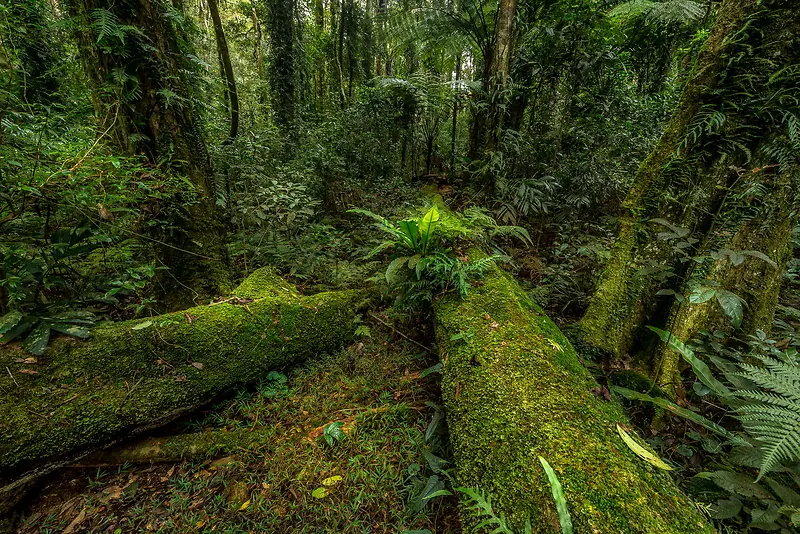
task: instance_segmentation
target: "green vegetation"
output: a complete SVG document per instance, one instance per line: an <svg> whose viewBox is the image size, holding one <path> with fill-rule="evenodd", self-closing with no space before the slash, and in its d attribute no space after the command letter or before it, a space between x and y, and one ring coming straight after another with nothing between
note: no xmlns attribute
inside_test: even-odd
<svg viewBox="0 0 800 534"><path fill-rule="evenodd" d="M800 526L798 356L800 335L800 13L794 0L190 0L14 0L0 3L0 532L344 532L450 533L793 532Z"/></svg>

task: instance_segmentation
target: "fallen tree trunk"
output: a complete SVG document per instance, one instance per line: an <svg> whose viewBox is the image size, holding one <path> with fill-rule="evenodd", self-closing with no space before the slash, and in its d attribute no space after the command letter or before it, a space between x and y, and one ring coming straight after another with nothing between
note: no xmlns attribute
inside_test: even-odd
<svg viewBox="0 0 800 534"><path fill-rule="evenodd" d="M656 470L629 450L617 434L616 425L628 422L619 404L596 397L591 390L597 385L557 326L528 298L514 280L495 268L480 287L473 288L464 300L448 296L434 303L436 337L444 364L442 389L460 486L480 489L491 495L496 513L504 513L510 524L520 528L529 519L535 533L560 531L553 498L538 457L547 459L559 476L576 533L688 533L715 532L695 506L679 489L667 473ZM462 522L467 526L478 523L468 510L462 509Z"/></svg>
<svg viewBox="0 0 800 534"><path fill-rule="evenodd" d="M202 461L221 457L262 445L274 436L274 429L265 430L255 430L249 429L229 431L218 430L158 437L149 437L130 443L104 449L91 454L70 466L75 468L98 467L182 462L189 461Z"/></svg>
<svg viewBox="0 0 800 534"><path fill-rule="evenodd" d="M26 479L52 463L64 464L113 441L160 426L236 388L260 379L270 370L303 361L318 354L337 350L352 338L354 331L353 319L364 297L357 291L330 292L305 297L271 271L262 269L250 276L226 301L144 320L128 321L95 328L88 342L63 337L55 340L36 364L17 346L0 349L0 474L6 481Z"/></svg>

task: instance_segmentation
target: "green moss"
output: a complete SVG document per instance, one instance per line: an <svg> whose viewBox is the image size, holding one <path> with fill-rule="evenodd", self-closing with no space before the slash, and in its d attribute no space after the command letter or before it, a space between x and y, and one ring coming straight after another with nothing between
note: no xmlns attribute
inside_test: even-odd
<svg viewBox="0 0 800 534"><path fill-rule="evenodd" d="M303 298L269 271L261 270L245 281L235 295L253 300L243 302L237 299L144 320L128 321L94 329L90 340L84 342L68 338L56 338L36 366L18 362L22 353L17 347L0 350L0 363L11 370L0 379L0 472L78 453L91 445L105 442L143 426L155 426L242 385L260 379L266 372L336 350L351 340L355 329L353 319L363 297L356 291L323 293ZM34 368L38 375L21 374L20 370Z"/></svg>
<svg viewBox="0 0 800 534"><path fill-rule="evenodd" d="M615 424L628 422L619 404L598 399L590 390L597 384L581 364L571 344L547 316L526 297L512 279L496 270L462 301L449 297L435 303L436 335L444 363L443 392L460 485L479 488L491 494L496 505L517 527L529 518L537 532L557 531L557 516L547 482L537 458L541 455L549 461L561 480L577 533L664 533L713 532L712 528L666 473L656 471L633 454L617 435ZM466 341L451 339L454 334L469 331L475 334Z"/></svg>

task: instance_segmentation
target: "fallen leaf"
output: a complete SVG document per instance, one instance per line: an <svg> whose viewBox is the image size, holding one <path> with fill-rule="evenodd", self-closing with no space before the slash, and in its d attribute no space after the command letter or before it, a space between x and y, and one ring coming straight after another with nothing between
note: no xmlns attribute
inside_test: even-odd
<svg viewBox="0 0 800 534"><path fill-rule="evenodd" d="M327 488L323 487L319 487L312 491L312 497L319 499L325 498L329 494L329 490Z"/></svg>
<svg viewBox="0 0 800 534"><path fill-rule="evenodd" d="M339 483L343 480L342 476L335 475L327 478L322 481L322 485L325 486L333 486Z"/></svg>
<svg viewBox="0 0 800 534"><path fill-rule="evenodd" d="M611 396L609 391L606 386L598 386L591 389L591 391L594 395L607 401L611 401Z"/></svg>
<svg viewBox="0 0 800 534"><path fill-rule="evenodd" d="M175 379L176 382L187 382L188 380L186 376L177 376Z"/></svg>
<svg viewBox="0 0 800 534"><path fill-rule="evenodd" d="M663 470L674 470L674 468L669 465L653 453L649 451L638 443L617 423L616 427L620 436L628 447L638 456L652 465Z"/></svg>
<svg viewBox="0 0 800 534"><path fill-rule="evenodd" d="M205 520L201 520L196 523L196 528L199 529L205 526L206 522Z"/></svg>
<svg viewBox="0 0 800 534"><path fill-rule="evenodd" d="M203 364L199 362L192 362L192 366L200 370L201 370L204 368L204 364Z"/></svg>
<svg viewBox="0 0 800 534"><path fill-rule="evenodd" d="M231 456L227 456L213 461L210 466L212 468L217 468L234 463L237 461L235 457Z"/></svg>
<svg viewBox="0 0 800 534"><path fill-rule="evenodd" d="M29 369L21 369L17 371L22 374L33 375L39 374L37 371Z"/></svg>
<svg viewBox="0 0 800 534"><path fill-rule="evenodd" d="M14 360L15 363L32 364L37 364L38 362L37 358L31 357L27 357L29 358L18 358Z"/></svg>
<svg viewBox="0 0 800 534"><path fill-rule="evenodd" d="M184 314L187 320L188 324L192 324L196 318L196 317L190 314L190 313L186 313Z"/></svg>
<svg viewBox="0 0 800 534"><path fill-rule="evenodd" d="M79 526L86 518L86 511L84 508L73 520L66 528L61 534L70 534L75 531L75 528Z"/></svg>
<svg viewBox="0 0 800 534"><path fill-rule="evenodd" d="M250 506L251 500L249 499L243 503L239 509L239 511L243 511L247 509Z"/></svg>

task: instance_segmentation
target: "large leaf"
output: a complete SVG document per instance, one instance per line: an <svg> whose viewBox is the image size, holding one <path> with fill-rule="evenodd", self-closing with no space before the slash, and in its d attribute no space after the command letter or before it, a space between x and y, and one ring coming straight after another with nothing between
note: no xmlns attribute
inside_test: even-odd
<svg viewBox="0 0 800 534"><path fill-rule="evenodd" d="M648 450L631 437L618 423L616 426L618 433L626 445L638 456L653 466L663 470L673 470L673 468L652 452Z"/></svg>
<svg viewBox="0 0 800 534"><path fill-rule="evenodd" d="M16 339L27 331L38 322L38 318L30 316L24 316L12 327L1 336L0 337L0 344L8 343Z"/></svg>
<svg viewBox="0 0 800 534"><path fill-rule="evenodd" d="M439 221L440 217L437 207L434 205L424 216L419 226L419 232L421 237L421 241L420 245L422 254L426 254L429 246L432 241L435 230L436 224Z"/></svg>
<svg viewBox="0 0 800 534"><path fill-rule="evenodd" d="M391 284L395 281L396 271L404 265L408 261L408 257L400 257L394 259L389 265L385 273L385 277L387 282Z"/></svg>
<svg viewBox="0 0 800 534"><path fill-rule="evenodd" d="M18 325L23 318L23 314L19 312L10 312L2 317L0 320L0 334L4 334L9 331L14 327Z"/></svg>
<svg viewBox="0 0 800 534"><path fill-rule="evenodd" d="M721 289L716 291L715 296L726 317L730 320L733 327L739 329L742 323L745 303L743 299L731 292Z"/></svg>
<svg viewBox="0 0 800 534"><path fill-rule="evenodd" d="M739 445L747 445L746 441L714 422L688 409L681 407L668 399L661 397L655 397L617 386L612 386L611 390L630 400L635 400L652 403L674 414L685 418L698 424L715 433L728 439L731 443Z"/></svg>
<svg viewBox="0 0 800 534"><path fill-rule="evenodd" d="M419 242L419 233L417 221L413 219L399 221L398 224L403 235L403 239L408 247L415 252L420 251Z"/></svg>
<svg viewBox="0 0 800 534"><path fill-rule="evenodd" d="M551 487L551 493L555 502L561 528L562 534L573 534L573 527L566 500L564 496L562 487L556 474L547 461L542 456L538 456L539 460L542 465L547 476Z"/></svg>
<svg viewBox="0 0 800 534"><path fill-rule="evenodd" d="M681 341L671 334L671 333L652 326L648 326L649 329L657 334L663 342L667 344L669 348L681 354L685 361L690 364L697 378L712 391L719 396L729 396L731 392L727 387L714 377L706 363L696 357L695 353L690 349Z"/></svg>
<svg viewBox="0 0 800 534"><path fill-rule="evenodd" d="M39 356L43 354L48 344L50 336L50 325L44 321L40 321L38 325L33 329L26 339L23 346L26 351L32 354Z"/></svg>

